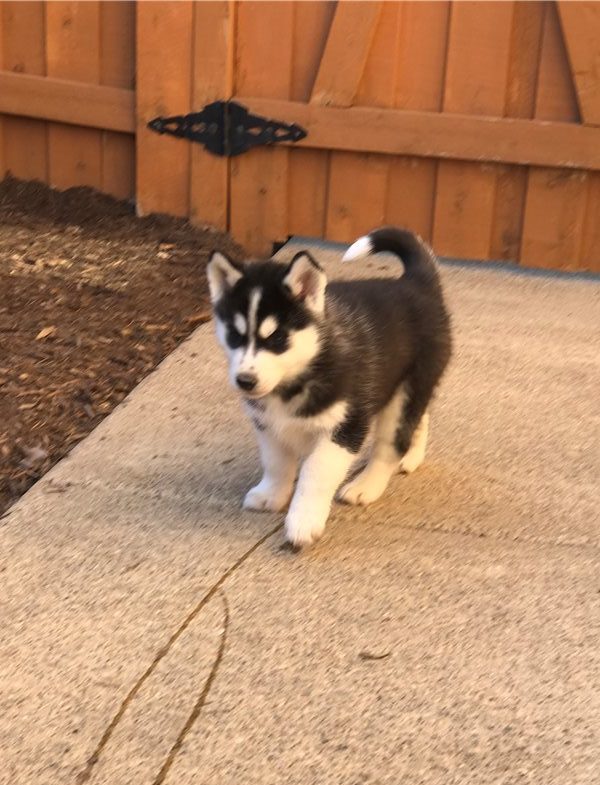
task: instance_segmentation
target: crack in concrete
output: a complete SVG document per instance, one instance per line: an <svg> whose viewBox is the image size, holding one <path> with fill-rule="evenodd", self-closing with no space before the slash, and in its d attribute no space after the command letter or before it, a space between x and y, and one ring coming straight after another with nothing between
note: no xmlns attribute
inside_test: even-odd
<svg viewBox="0 0 600 785"><path fill-rule="evenodd" d="M590 551L600 551L600 547L593 542L588 541L560 540L550 538L530 536L517 533L513 535L500 532L488 533L481 530L465 530L453 527L424 525L423 526L400 523L399 528L410 531L433 533L442 533L448 535L455 535L475 539L487 539L499 543L510 543L528 545L540 545L545 547L562 548Z"/></svg>
<svg viewBox="0 0 600 785"><path fill-rule="evenodd" d="M96 748L88 760L85 767L77 776L76 781L77 785L82 785L90 779L94 769L126 711L158 665L170 651L172 647L211 599L215 596L226 580L246 562L248 558L282 527L279 522L276 527L272 528L249 548L224 572L202 597L161 649L156 654L153 660L133 685L123 700L119 708L105 729ZM163 781L172 762L168 762L171 755L175 756L185 736L197 718L194 714L199 702L198 715L201 710L221 660L225 643L224 635L217 656L198 702L169 754L154 783L156 785ZM229 619L228 607L225 615L227 624Z"/></svg>
<svg viewBox="0 0 600 785"><path fill-rule="evenodd" d="M221 590L224 614L223 627L220 644L214 661L203 688L194 706L169 752L157 776L153 781L152 785L162 785L188 733L200 715L217 673L225 651L230 618L229 607L225 593Z"/></svg>

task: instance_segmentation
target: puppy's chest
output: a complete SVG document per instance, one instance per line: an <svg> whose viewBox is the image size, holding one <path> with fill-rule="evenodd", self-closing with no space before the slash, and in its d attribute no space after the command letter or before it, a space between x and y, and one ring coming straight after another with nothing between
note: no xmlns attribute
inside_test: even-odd
<svg viewBox="0 0 600 785"><path fill-rule="evenodd" d="M303 417L296 414L299 405L292 403L287 404L275 397L253 403L245 403L246 411L258 429L267 432L296 451L302 453L310 450L316 439L321 435L330 434L344 421L347 410L347 403L343 401L337 401L313 416Z"/></svg>

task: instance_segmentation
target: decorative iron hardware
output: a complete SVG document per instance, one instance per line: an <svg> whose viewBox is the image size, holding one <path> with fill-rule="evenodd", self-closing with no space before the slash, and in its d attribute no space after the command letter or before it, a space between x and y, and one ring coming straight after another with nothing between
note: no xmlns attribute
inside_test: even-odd
<svg viewBox="0 0 600 785"><path fill-rule="evenodd" d="M215 155L229 157L239 155L256 146L276 144L282 142L296 142L306 137L308 133L297 124L288 124L249 113L247 108L233 101L218 101L208 105L200 112L164 118L159 116L148 123L148 128L160 134L167 134L197 142L202 143L207 150Z"/></svg>

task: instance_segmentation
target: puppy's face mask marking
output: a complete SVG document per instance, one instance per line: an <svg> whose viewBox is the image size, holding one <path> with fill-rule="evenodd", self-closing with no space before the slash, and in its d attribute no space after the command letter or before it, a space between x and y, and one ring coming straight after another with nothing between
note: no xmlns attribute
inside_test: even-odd
<svg viewBox="0 0 600 785"><path fill-rule="evenodd" d="M308 253L298 253L287 268L273 262L238 265L219 252L214 252L207 269L211 300L213 304L217 336L228 358L230 382L248 398L260 398L273 392L279 385L291 381L303 372L318 353L320 344L318 322L324 311L326 280L325 274Z"/></svg>

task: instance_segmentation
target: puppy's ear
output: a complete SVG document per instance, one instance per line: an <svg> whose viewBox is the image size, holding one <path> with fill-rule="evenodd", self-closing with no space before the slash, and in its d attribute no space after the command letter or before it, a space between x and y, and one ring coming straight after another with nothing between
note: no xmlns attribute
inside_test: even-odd
<svg viewBox="0 0 600 785"><path fill-rule="evenodd" d="M296 254L293 258L284 277L283 282L294 298L304 303L313 312L319 314L323 313L325 304L325 292L327 281L325 273L315 259L306 250Z"/></svg>
<svg viewBox="0 0 600 785"><path fill-rule="evenodd" d="M211 300L214 304L218 301L226 291L230 289L242 278L243 274L242 270L221 252L214 251L207 266L207 275Z"/></svg>

